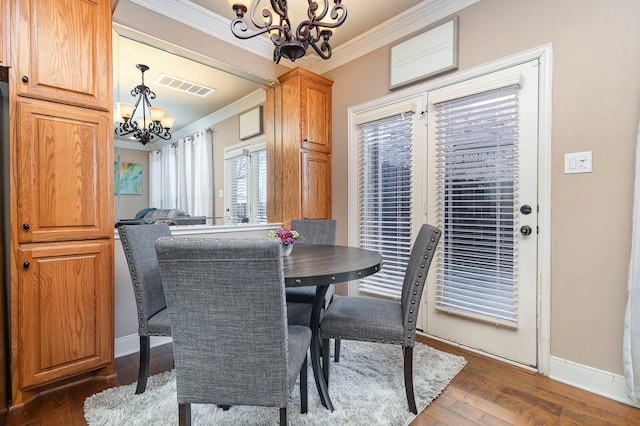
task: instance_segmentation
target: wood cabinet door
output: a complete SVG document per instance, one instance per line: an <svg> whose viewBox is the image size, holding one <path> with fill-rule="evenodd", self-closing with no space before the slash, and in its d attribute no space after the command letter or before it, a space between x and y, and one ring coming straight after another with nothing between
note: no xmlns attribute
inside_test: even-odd
<svg viewBox="0 0 640 426"><path fill-rule="evenodd" d="M302 78L300 88L301 114L300 121L303 149L327 153L331 153L331 86L314 81L306 78Z"/></svg>
<svg viewBox="0 0 640 426"><path fill-rule="evenodd" d="M27 389L106 366L112 361L113 353L113 240L25 245L18 251L16 276L17 288L12 288L13 309L17 309L17 323L13 324L14 329L12 345L18 347L16 360L20 373L20 389Z"/></svg>
<svg viewBox="0 0 640 426"><path fill-rule="evenodd" d="M63 103L80 105L100 109L110 110L112 97L111 90L111 4L109 0L17 0L15 3L18 9L14 15L18 20L15 48L17 53L18 94L52 100Z"/></svg>
<svg viewBox="0 0 640 426"><path fill-rule="evenodd" d="M330 219L332 214L331 209L331 162L330 155L311 151L303 151L301 154L302 166L302 198L301 202L302 218L309 219Z"/></svg>
<svg viewBox="0 0 640 426"><path fill-rule="evenodd" d="M113 154L111 139L110 113L28 99L18 101L17 152L12 174L17 184L14 201L17 205L17 220L13 222L20 243L31 242L74 240L98 238L111 238L113 234Z"/></svg>

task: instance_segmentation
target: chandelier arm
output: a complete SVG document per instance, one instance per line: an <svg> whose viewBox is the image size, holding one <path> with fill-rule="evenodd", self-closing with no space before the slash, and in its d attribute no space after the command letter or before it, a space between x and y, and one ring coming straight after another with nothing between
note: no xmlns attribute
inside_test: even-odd
<svg viewBox="0 0 640 426"><path fill-rule="evenodd" d="M280 17L288 20L288 5L286 1L280 0L270 0L271 6L275 13L279 15ZM256 0L253 6L257 6L257 5L260 1L261 0ZM262 11L264 12L266 9Z"/></svg>
<svg viewBox="0 0 640 426"><path fill-rule="evenodd" d="M320 48L316 45L317 40L313 42L308 43L320 57L324 59L328 59L330 58L332 54L332 50L330 45L327 41L323 41ZM326 49L327 53L325 54L324 52Z"/></svg>
<svg viewBox="0 0 640 426"><path fill-rule="evenodd" d="M271 28L273 21L273 16L270 10L266 7L261 10L261 14L263 18L262 23L256 19L256 11L260 0L255 0L251 7L250 14L251 21L253 25L257 28ZM273 0L271 2L273 8ZM277 10L274 7L275 9L277 14Z"/></svg>
<svg viewBox="0 0 640 426"><path fill-rule="evenodd" d="M255 26L260 29L253 31L249 31L247 24L245 20L241 18L238 18L232 21L231 26L232 33L238 38L243 39L249 39L254 37L268 32L272 30L282 31L282 26L277 26L275 25L263 27L259 25Z"/></svg>
<svg viewBox="0 0 640 426"><path fill-rule="evenodd" d="M308 6L307 15L310 21L321 21L326 16L328 9L329 4L329 0L323 0L324 5L323 10L321 14L316 14L318 7L318 3L313 0L308 0Z"/></svg>
<svg viewBox="0 0 640 426"><path fill-rule="evenodd" d="M345 22L347 15L347 11L345 7L341 4L336 4L331 11L330 17L335 22L327 22L320 20L324 18L324 15L311 20L311 24L318 27L325 28L336 28L340 26ZM339 10L343 13L339 16ZM310 21L304 21L301 25L304 23Z"/></svg>
<svg viewBox="0 0 640 426"><path fill-rule="evenodd" d="M331 18L337 21L333 22L326 22L318 20L314 17L310 16L311 19L301 22L298 26L296 32L297 38L300 40L306 40L310 42L316 42L320 40L321 36L321 28L329 29L330 28L336 28L342 25L346 19L347 11L342 4L336 4L332 10L331 14ZM315 28L317 36L312 39L311 33ZM342 14L338 19L338 14L337 10L342 10Z"/></svg>

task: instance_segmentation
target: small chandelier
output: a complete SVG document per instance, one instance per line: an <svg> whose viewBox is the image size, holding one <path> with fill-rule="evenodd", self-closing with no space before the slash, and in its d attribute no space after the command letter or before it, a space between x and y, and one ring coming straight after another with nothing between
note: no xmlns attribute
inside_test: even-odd
<svg viewBox="0 0 640 426"><path fill-rule="evenodd" d="M347 10L340 0L332 0L335 4L330 10L330 17L333 22L322 22L329 10L329 0L323 0L324 6L319 14L319 2L308 0L307 20L301 21L294 34L289 16L287 0L270 0L272 10L265 7L261 12L262 18L257 19L256 12L260 0L254 0L250 12L251 22L257 30L248 32L247 22L243 19L248 8L243 4L236 3L232 7L237 17L231 23L232 34L241 39L248 39L264 33L270 33L270 38L275 46L273 58L276 65L283 56L293 62L304 56L308 47L312 47L321 58L330 59L332 52L329 40L333 32L328 28L336 28L343 24L347 15ZM279 16L277 25L273 23L273 11Z"/></svg>
<svg viewBox="0 0 640 426"><path fill-rule="evenodd" d="M115 130L116 136L123 136L132 134L132 138L139 140L144 145L151 141L157 136L162 139L167 140L171 138L169 130L172 126L175 118L170 116L165 115L165 111L162 108L152 107L149 99L155 99L156 95L144 83L144 73L150 68L142 64L135 65L141 72L141 84L132 89L131 95L138 98L135 105L123 103L119 103L118 120Z"/></svg>

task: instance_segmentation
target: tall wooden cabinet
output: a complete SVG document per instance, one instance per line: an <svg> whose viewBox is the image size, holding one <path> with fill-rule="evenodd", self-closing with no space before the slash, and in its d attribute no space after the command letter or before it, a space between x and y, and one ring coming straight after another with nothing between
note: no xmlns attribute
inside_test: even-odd
<svg viewBox="0 0 640 426"><path fill-rule="evenodd" d="M114 374L113 359L113 181L111 5L111 0L11 0L10 87L10 124L11 132L10 165L11 333L12 405L23 403L41 391L74 380Z"/></svg>
<svg viewBox="0 0 640 426"><path fill-rule="evenodd" d="M292 219L306 218L311 219L330 219L332 214L331 194L331 99L332 81L309 71L298 67L279 77L279 85L267 92L267 142L269 173L268 217L270 222L281 222L287 227Z"/></svg>

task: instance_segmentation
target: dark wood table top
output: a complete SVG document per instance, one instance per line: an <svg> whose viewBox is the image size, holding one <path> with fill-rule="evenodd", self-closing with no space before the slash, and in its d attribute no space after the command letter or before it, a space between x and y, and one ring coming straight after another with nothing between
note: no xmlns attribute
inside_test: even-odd
<svg viewBox="0 0 640 426"><path fill-rule="evenodd" d="M283 257L285 283L286 287L303 286L312 286L325 285L344 282L365 277L379 271L382 266L382 258L380 254L374 251L354 247L331 245L296 244L290 256Z"/></svg>

